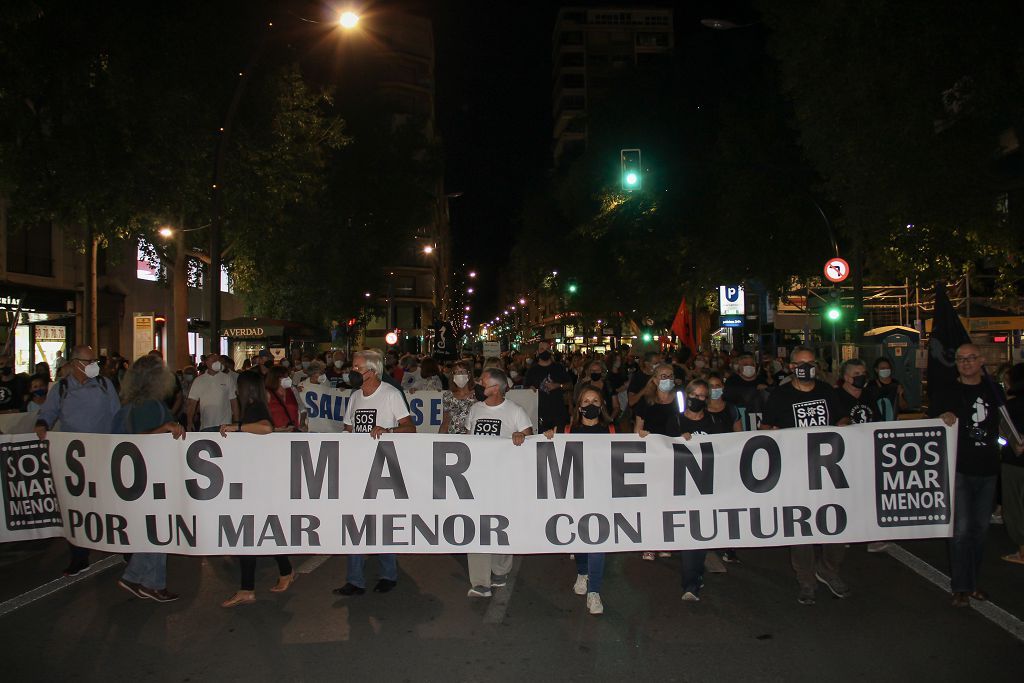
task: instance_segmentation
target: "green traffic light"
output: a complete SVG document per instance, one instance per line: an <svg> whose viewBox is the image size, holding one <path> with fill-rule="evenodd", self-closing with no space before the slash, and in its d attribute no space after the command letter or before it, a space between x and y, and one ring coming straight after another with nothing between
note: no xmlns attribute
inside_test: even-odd
<svg viewBox="0 0 1024 683"><path fill-rule="evenodd" d="M632 187L637 185L639 178L636 172L629 172L625 177L625 181L626 185Z"/></svg>
<svg viewBox="0 0 1024 683"><path fill-rule="evenodd" d="M644 332L642 336L644 342L647 343L651 342L653 338L653 335L649 332Z"/></svg>
<svg viewBox="0 0 1024 683"><path fill-rule="evenodd" d="M573 283L574 284L569 284L568 289L569 293L574 294L577 292L577 285Z"/></svg>
<svg viewBox="0 0 1024 683"><path fill-rule="evenodd" d="M827 318L831 321L838 321L841 317L842 314L840 308L837 306L832 306L827 309L826 314Z"/></svg>

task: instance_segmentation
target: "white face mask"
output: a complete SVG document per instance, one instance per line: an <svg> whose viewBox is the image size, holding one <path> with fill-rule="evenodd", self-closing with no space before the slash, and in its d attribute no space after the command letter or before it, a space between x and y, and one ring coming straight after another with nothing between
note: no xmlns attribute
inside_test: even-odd
<svg viewBox="0 0 1024 683"><path fill-rule="evenodd" d="M661 379L658 383L658 389L664 393L668 393L672 391L675 385L674 379Z"/></svg>
<svg viewBox="0 0 1024 683"><path fill-rule="evenodd" d="M457 374L453 376L453 382L460 388L464 387L468 384L469 380L468 375L464 374Z"/></svg>
<svg viewBox="0 0 1024 683"><path fill-rule="evenodd" d="M889 378L891 376L892 370L890 369L879 369L878 376L883 379Z"/></svg>
<svg viewBox="0 0 1024 683"><path fill-rule="evenodd" d="M292 387L292 380L287 377L281 379L280 384L281 388L288 389Z"/></svg>
<svg viewBox="0 0 1024 683"><path fill-rule="evenodd" d="M332 362L334 363L333 364L336 369L340 369L344 363L340 360L336 360Z"/></svg>
<svg viewBox="0 0 1024 683"><path fill-rule="evenodd" d="M750 365L740 367L740 373L745 377L749 379L754 377L756 375L757 371L756 367Z"/></svg>
<svg viewBox="0 0 1024 683"><path fill-rule="evenodd" d="M220 372L222 369L222 364L218 361L214 361L216 362L211 363L210 368L214 373Z"/></svg>
<svg viewBox="0 0 1024 683"><path fill-rule="evenodd" d="M84 366L83 371L87 378L96 378L100 373L99 363L94 361Z"/></svg>

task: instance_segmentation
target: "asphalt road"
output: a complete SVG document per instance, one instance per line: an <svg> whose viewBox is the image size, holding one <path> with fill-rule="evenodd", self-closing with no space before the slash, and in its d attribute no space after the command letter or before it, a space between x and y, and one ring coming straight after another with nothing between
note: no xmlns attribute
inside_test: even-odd
<svg viewBox="0 0 1024 683"><path fill-rule="evenodd" d="M660 681L965 680L1020 682L1024 650L1024 630L1014 633L1024 615L1024 568L997 559L1010 545L1000 527L992 527L985 583L995 604L1007 612L1002 625L973 609L953 609L946 593L890 555L869 555L861 545L850 548L844 572L855 594L841 601L821 589L815 607L797 605L796 587L785 548L740 551L745 563L723 575L709 574L701 603L682 603L677 557L644 563L636 553L610 556L603 592L605 615L592 617L572 590L575 566L565 555L525 556L518 559L511 584L489 600L466 598L465 555L401 556L399 586L390 593L338 599L330 591L343 582L344 558L293 557L301 575L287 594L269 594L277 569L271 560L261 560L257 577L258 603L227 610L218 605L237 588L237 561L222 557L169 559L169 588L183 597L168 605L135 598L115 587L123 563L118 558L108 560L111 566L72 584L65 578L52 583L67 560L61 540L0 547L0 614L0 632L5 680L312 681L366 679L388 681L514 681L655 679ZM924 540L902 546L945 573L944 543ZM45 584L55 592L25 605L25 593ZM368 562L368 581L376 579L376 563ZM94 564L106 557L94 552Z"/></svg>

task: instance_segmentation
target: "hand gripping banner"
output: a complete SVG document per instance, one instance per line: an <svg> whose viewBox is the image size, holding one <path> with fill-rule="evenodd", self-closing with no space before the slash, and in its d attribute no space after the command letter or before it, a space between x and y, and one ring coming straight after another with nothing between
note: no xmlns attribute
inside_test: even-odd
<svg viewBox="0 0 1024 683"><path fill-rule="evenodd" d="M22 435L0 435L3 495L0 541L62 536L81 546L115 552L153 551L183 554L294 554L503 552L512 553L667 550L857 542L951 536L956 433L936 419L838 427L749 432L678 439L629 435L534 436L518 447L503 438L400 433L375 440L364 434L190 434L183 442L165 434L134 436L51 433L47 443Z"/></svg>

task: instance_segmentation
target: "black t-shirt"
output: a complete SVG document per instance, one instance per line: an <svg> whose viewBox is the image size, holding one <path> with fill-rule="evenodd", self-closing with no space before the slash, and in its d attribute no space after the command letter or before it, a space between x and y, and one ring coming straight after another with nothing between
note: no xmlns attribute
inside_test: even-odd
<svg viewBox="0 0 1024 683"><path fill-rule="evenodd" d="M1006 407L1012 421L1018 432L1024 432L1024 398L1018 397L1014 397L1007 402ZM1010 444L1002 448L1002 462L1005 464L1020 467L1024 467L1024 455L1017 455Z"/></svg>
<svg viewBox="0 0 1024 683"><path fill-rule="evenodd" d="M713 412L705 409L705 417L714 423L716 431L708 433L723 433L732 432L734 423L741 420L740 414L737 407L726 401L723 411Z"/></svg>
<svg viewBox="0 0 1024 683"><path fill-rule="evenodd" d="M716 420L711 414L705 411L701 419L697 420L692 419L683 414L679 415L679 421L681 432L696 435L705 435L727 433L732 431L732 423L726 425L724 421L720 419Z"/></svg>
<svg viewBox="0 0 1024 683"><path fill-rule="evenodd" d="M24 395L26 392L26 384L22 376L12 375L8 380L0 380L0 411L9 411L14 410L21 411L25 411L24 400Z"/></svg>
<svg viewBox="0 0 1024 683"><path fill-rule="evenodd" d="M569 375L562 365L554 362L546 366L542 366L536 361L527 372L524 381L524 386L538 388L538 418L542 430L563 426L569 422L569 416L565 404L563 391L560 386L546 392L542 387L546 379L557 385L569 383Z"/></svg>
<svg viewBox="0 0 1024 683"><path fill-rule="evenodd" d="M884 418L878 413L877 396L870 385L863 389L859 398L855 397L843 388L838 388L835 393L840 412L840 417L849 417L853 424L861 424L880 421Z"/></svg>
<svg viewBox="0 0 1024 683"><path fill-rule="evenodd" d="M599 422L598 424L589 426L581 423L571 427L569 433L576 434L607 434L612 433L612 426L609 424L604 424Z"/></svg>
<svg viewBox="0 0 1024 683"><path fill-rule="evenodd" d="M877 398L885 398L889 399L896 410L898 410L898 389L900 384L897 380L893 379L888 384L884 384L876 380L869 385L874 389Z"/></svg>
<svg viewBox="0 0 1024 683"><path fill-rule="evenodd" d="M266 420L272 423L272 419L270 415L269 410L266 404L257 401L250 403L243 408L241 420L242 424L250 424L258 422L262 420Z"/></svg>
<svg viewBox="0 0 1024 683"><path fill-rule="evenodd" d="M640 399L634 407L634 414L643 419L643 429L648 432L671 437L679 437L683 432L681 425L681 416L676 399L666 404L656 403L650 403L645 399Z"/></svg>
<svg viewBox="0 0 1024 683"><path fill-rule="evenodd" d="M779 386L770 394L765 409L763 423L778 428L784 428L835 425L843 416L837 403L834 388L817 379L813 389L808 392L800 391L790 382Z"/></svg>
<svg viewBox="0 0 1024 683"><path fill-rule="evenodd" d="M1000 417L989 389L984 382L976 385L967 385L957 382L948 391L933 397L928 413L930 417L936 417L946 412L953 412L957 417L958 436L956 472L976 476L992 476L998 474L1000 454L997 442ZM984 433L972 436L971 431L976 429Z"/></svg>
<svg viewBox="0 0 1024 683"><path fill-rule="evenodd" d="M628 384L629 376L625 373L620 371L618 372L609 372L607 379L607 383L613 391L620 391L624 385Z"/></svg>
<svg viewBox="0 0 1024 683"><path fill-rule="evenodd" d="M769 394L766 389L757 389L758 385L767 385L767 378L760 372L754 379L747 381L739 375L731 375L724 383L723 399L728 403L736 407L740 414L743 429L751 431L758 429L762 420Z"/></svg>

